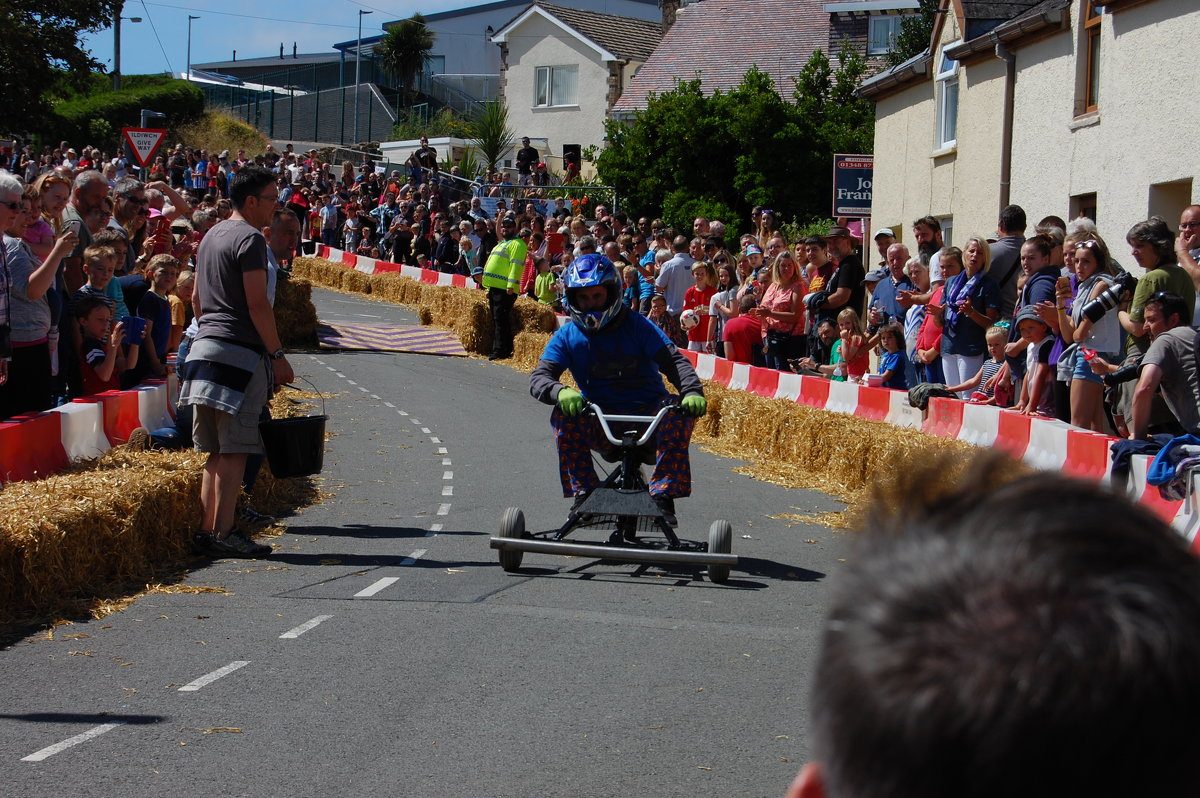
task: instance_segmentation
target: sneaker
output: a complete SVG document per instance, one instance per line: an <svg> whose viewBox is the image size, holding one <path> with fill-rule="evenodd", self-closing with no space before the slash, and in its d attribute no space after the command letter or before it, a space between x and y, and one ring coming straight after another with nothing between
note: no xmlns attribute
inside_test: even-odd
<svg viewBox="0 0 1200 798"><path fill-rule="evenodd" d="M267 526L278 522L275 517L259 512L248 504L237 514L237 520L251 525Z"/></svg>
<svg viewBox="0 0 1200 798"><path fill-rule="evenodd" d="M587 500L591 493L591 490L579 491L574 497L574 501L570 509L570 514L576 514L583 503ZM581 517L589 517L591 513L581 514Z"/></svg>
<svg viewBox="0 0 1200 798"><path fill-rule="evenodd" d="M678 520L676 516L673 498L665 495L658 495L652 497L655 503L658 507L662 518L670 527L678 527Z"/></svg>
<svg viewBox="0 0 1200 798"><path fill-rule="evenodd" d="M211 549L211 544L214 537L213 532L202 530L198 530L192 534L191 543L191 547L194 552L198 554L207 554Z"/></svg>
<svg viewBox="0 0 1200 798"><path fill-rule="evenodd" d="M270 554L273 550L271 546L253 542L242 530L235 527L225 538L219 538L210 533L196 533L200 535L207 535L207 552L215 556L251 558L261 557Z"/></svg>
<svg viewBox="0 0 1200 798"><path fill-rule="evenodd" d="M144 427L139 426L131 431L127 440L124 445L127 450L137 452L146 451L150 446L150 435L148 430Z"/></svg>

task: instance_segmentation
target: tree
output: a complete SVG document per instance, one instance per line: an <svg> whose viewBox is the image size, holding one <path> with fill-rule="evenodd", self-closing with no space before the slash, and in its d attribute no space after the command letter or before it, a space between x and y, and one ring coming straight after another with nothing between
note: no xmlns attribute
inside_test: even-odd
<svg viewBox="0 0 1200 798"><path fill-rule="evenodd" d="M396 77L406 99L406 104L411 104L416 95L416 85L430 58L430 53L435 43L435 34L427 27L424 16L416 12L411 18L403 20L387 31L375 49L385 69Z"/></svg>
<svg viewBox="0 0 1200 798"><path fill-rule="evenodd" d="M919 0L918 14L906 16L901 20L894 48L886 54L885 61L889 67L894 67L923 52L929 47L936 15L939 9L939 0Z"/></svg>
<svg viewBox="0 0 1200 798"><path fill-rule="evenodd" d="M46 89L65 76L69 83L81 87L89 82L91 74L103 67L81 45L82 34L109 27L122 4L122 0L4 0L0 5L0 72L4 78L3 101L0 112L0 130L18 132L37 130L44 123L54 98Z"/></svg>
<svg viewBox="0 0 1200 798"><path fill-rule="evenodd" d="M753 66L736 88L704 97L699 80L680 82L673 91L649 97L648 106L627 123L610 120L606 124L607 147L595 160L601 181L618 189L624 209L632 215L659 215L674 226L689 229L695 214L722 219L733 232L755 204L774 209L777 218L825 216L829 208L833 154L837 152L870 152L873 144L873 106L854 95L867 66L861 57L844 47L835 70L822 51L816 51L798 78L791 102L781 96L770 76Z"/></svg>
<svg viewBox="0 0 1200 798"><path fill-rule="evenodd" d="M471 145L479 151L488 171L493 171L502 156L513 148L516 140L514 131L509 127L507 107L500 101L486 102L475 124L476 137L471 140Z"/></svg>

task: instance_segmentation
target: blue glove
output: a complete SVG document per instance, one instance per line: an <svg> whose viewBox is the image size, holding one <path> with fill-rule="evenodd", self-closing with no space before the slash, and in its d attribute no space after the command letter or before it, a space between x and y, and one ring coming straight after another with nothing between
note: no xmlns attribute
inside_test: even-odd
<svg viewBox="0 0 1200 798"><path fill-rule="evenodd" d="M565 415L571 417L579 416L583 412L584 406L584 397L577 391L568 387L563 387L560 391L557 398L557 405L560 411Z"/></svg>
<svg viewBox="0 0 1200 798"><path fill-rule="evenodd" d="M685 414L694 418L698 418L704 416L707 410L707 401L702 395L696 394L691 394L684 397L681 402L682 409Z"/></svg>

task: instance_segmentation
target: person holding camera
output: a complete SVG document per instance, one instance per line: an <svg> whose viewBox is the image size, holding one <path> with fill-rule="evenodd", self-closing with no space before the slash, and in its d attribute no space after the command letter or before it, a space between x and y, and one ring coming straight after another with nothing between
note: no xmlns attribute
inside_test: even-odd
<svg viewBox="0 0 1200 798"><path fill-rule="evenodd" d="M1144 326L1152 342L1141 362L1138 381L1133 391L1132 412L1129 428L1129 439L1139 440L1147 437L1153 399L1159 391L1180 426L1192 435L1200 431L1200 369L1198 331L1187 325L1192 316L1184 298L1169 292L1157 292L1143 306Z"/></svg>
<svg viewBox="0 0 1200 798"><path fill-rule="evenodd" d="M1117 311L1121 326L1129 334L1123 366L1130 366L1139 362L1150 346L1150 338L1145 328L1143 312L1145 304L1151 296L1164 291L1182 297L1187 307L1186 320L1191 320L1195 305L1195 290L1191 276L1178 264L1175 249L1175 237L1161 217L1152 217L1134 225L1126 236L1133 259L1146 272L1134 288L1130 305ZM1126 424L1131 415L1134 387L1131 382L1121 383L1113 412L1119 435L1128 436ZM1153 428L1171 423L1173 418L1161 400L1156 400L1151 407L1149 426Z"/></svg>
<svg viewBox="0 0 1200 798"><path fill-rule="evenodd" d="M1103 402L1103 380L1089 365L1097 356L1110 363L1120 359L1121 328L1117 313L1108 313L1133 284L1133 278L1125 271L1114 277L1111 270L1111 259L1105 242L1096 234L1088 233L1086 238L1073 244L1072 252L1077 280L1074 303L1068 307L1072 294L1069 280L1061 277L1056 287L1056 311L1063 339L1080 347L1084 357L1077 358L1070 389L1071 423L1075 426L1103 433L1107 426Z"/></svg>

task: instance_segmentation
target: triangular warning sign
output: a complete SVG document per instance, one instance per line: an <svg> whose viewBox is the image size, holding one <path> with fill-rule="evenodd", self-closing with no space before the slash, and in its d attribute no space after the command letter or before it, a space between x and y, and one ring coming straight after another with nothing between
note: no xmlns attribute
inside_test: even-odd
<svg viewBox="0 0 1200 798"><path fill-rule="evenodd" d="M123 137L128 143L134 159L139 166L145 167L149 166L156 152L165 138L167 131L160 129L122 128Z"/></svg>

